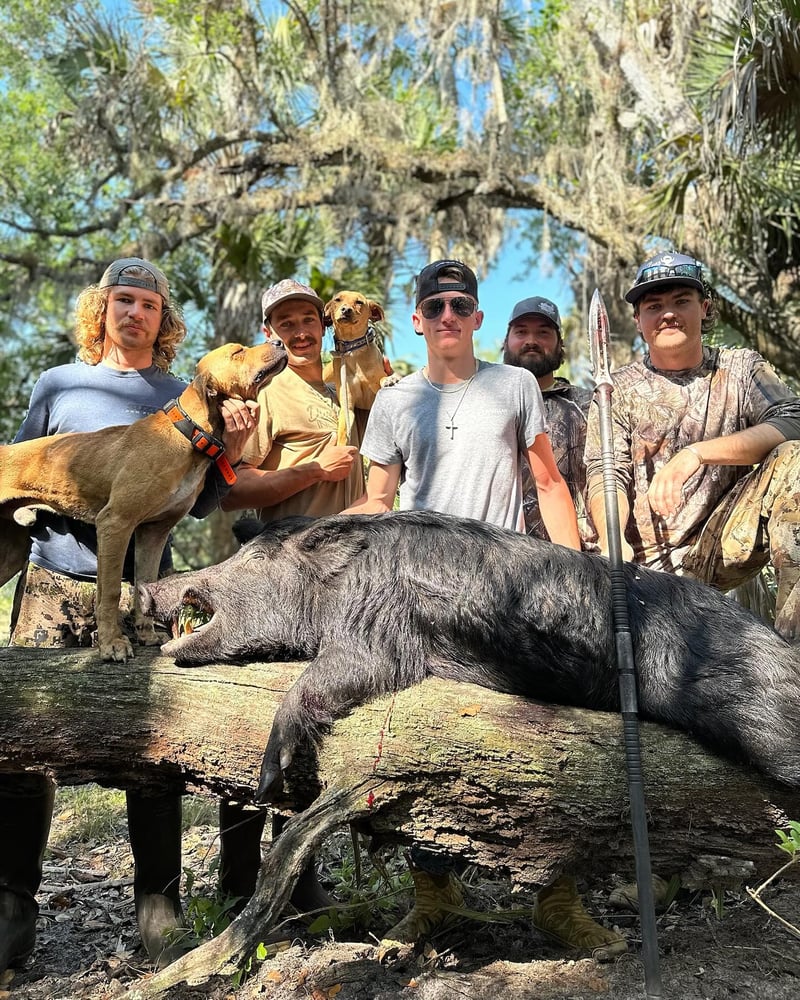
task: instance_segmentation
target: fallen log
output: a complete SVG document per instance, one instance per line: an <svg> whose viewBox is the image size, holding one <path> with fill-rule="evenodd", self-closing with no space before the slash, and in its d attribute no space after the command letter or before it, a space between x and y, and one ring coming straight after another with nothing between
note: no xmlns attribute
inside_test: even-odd
<svg viewBox="0 0 800 1000"><path fill-rule="evenodd" d="M543 884L560 872L632 875L633 865L620 720L616 715L542 704L468 685L431 679L418 686L363 706L335 724L315 753L300 756L291 770L281 810L299 813L269 852L256 896L227 933L180 960L148 983L149 996L177 981L197 982L247 958L275 920L307 858L332 828L354 820L378 838L421 843L529 886ZM61 784L96 782L121 788L157 783L248 801L252 795L275 708L302 668L302 664L254 664L181 668L152 650L138 650L136 660L123 666L104 663L91 651L0 649L0 770L46 770ZM753 881L773 872L779 863L773 830L800 816L800 796L746 767L713 755L686 735L656 724L642 724L642 750L654 870L665 876L691 873L699 855L723 856L751 864ZM325 795L307 809L322 788Z"/></svg>

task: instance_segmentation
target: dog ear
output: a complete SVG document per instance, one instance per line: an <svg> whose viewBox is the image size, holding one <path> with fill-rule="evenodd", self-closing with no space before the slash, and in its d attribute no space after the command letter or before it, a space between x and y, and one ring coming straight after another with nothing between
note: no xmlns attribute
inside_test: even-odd
<svg viewBox="0 0 800 1000"><path fill-rule="evenodd" d="M193 381L193 384L198 393L205 398L214 398L218 393L215 380L212 374L201 369L197 373Z"/></svg>
<svg viewBox="0 0 800 1000"><path fill-rule="evenodd" d="M325 304L323 312L323 322L325 327L329 327L333 325L332 310L333 312L333 300L331 300Z"/></svg>
<svg viewBox="0 0 800 1000"><path fill-rule="evenodd" d="M385 316L384 310L382 309L381 305L373 300L368 300L368 303L370 311L370 321L376 322L384 320Z"/></svg>

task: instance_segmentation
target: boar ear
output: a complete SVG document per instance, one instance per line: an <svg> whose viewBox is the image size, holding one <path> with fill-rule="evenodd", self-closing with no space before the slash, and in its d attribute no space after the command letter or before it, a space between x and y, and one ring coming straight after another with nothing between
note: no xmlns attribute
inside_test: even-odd
<svg viewBox="0 0 800 1000"><path fill-rule="evenodd" d="M340 521L336 520L326 521L311 527L298 539L298 553L302 556L311 556L314 560L314 576L322 582L338 575L349 566L355 557L369 546L369 538L364 531L352 530L355 526L347 516Z"/></svg>
<svg viewBox="0 0 800 1000"><path fill-rule="evenodd" d="M241 545L255 537L263 531L265 526L264 522L252 517L241 517L234 522L232 526L232 531L237 541Z"/></svg>

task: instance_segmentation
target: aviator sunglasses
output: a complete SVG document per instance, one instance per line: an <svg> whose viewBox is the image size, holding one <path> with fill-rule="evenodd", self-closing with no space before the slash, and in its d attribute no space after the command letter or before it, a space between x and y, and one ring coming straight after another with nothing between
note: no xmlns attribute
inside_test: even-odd
<svg viewBox="0 0 800 1000"><path fill-rule="evenodd" d="M471 298L464 296L456 296L450 299L446 299L439 297L426 298L418 307L423 317L427 319L435 319L442 315L448 303L453 313L461 317L469 317L476 311L476 303Z"/></svg>

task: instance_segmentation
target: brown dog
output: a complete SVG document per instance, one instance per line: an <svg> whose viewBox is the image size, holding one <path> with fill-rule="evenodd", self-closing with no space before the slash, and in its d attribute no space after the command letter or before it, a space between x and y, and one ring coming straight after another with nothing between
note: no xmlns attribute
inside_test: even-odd
<svg viewBox="0 0 800 1000"><path fill-rule="evenodd" d="M119 607L124 559L131 537L135 533L135 583L154 582L170 529L190 510L202 488L210 460L216 461L227 481L236 480L219 439L224 423L218 404L228 397L254 401L259 389L287 365L284 345L272 341L250 348L228 343L205 355L197 365L197 375L176 401L131 425L109 427L93 432L54 435L0 447L0 517L13 519L0 544L0 581L4 582L21 569L27 547L20 543L20 525L31 523L33 508L51 509L75 519L97 524L98 564L96 612L100 653L105 660L124 661L133 656L132 646L119 625ZM135 626L138 640L147 645L160 644L151 621L143 615L136 595Z"/></svg>
<svg viewBox="0 0 800 1000"><path fill-rule="evenodd" d="M331 363L325 367L324 379L335 383L340 406L337 436L337 443L341 445L349 443L355 408L369 410L379 389L400 380L398 375L386 375L382 353L368 325L384 319L384 311L378 303L355 291L338 291L324 307L325 326L333 326L334 346Z"/></svg>

